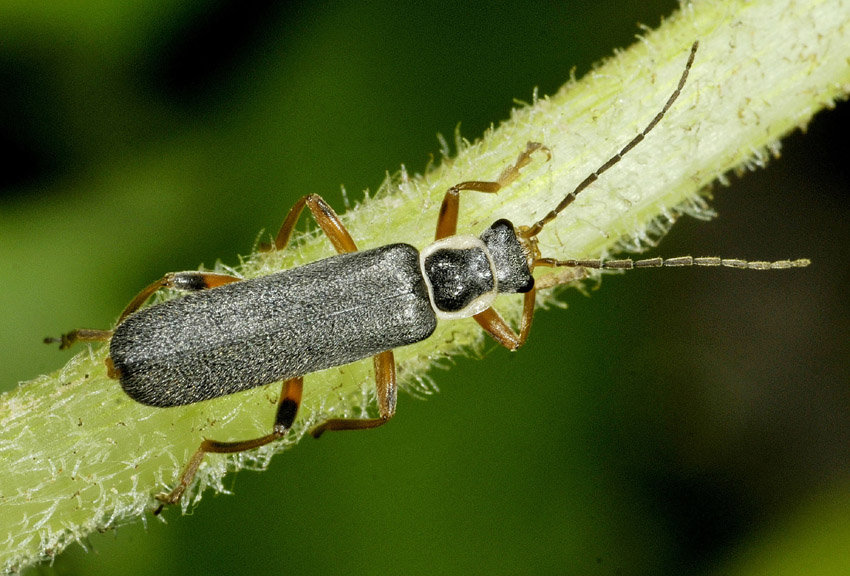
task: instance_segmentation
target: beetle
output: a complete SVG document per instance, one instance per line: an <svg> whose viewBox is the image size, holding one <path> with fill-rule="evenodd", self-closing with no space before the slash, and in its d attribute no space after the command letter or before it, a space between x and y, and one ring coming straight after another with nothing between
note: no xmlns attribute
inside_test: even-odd
<svg viewBox="0 0 850 576"><path fill-rule="evenodd" d="M649 124L533 225L515 227L509 220L497 220L479 236L456 234L461 191L496 193L516 180L537 152L550 158L550 151L542 143L531 142L495 181L464 181L447 190L438 215L434 242L422 250L400 243L360 251L332 207L316 193L299 198L287 215L270 249L283 250L289 243L297 221L306 207L339 254L289 270L245 280L232 275L196 271L169 273L143 289L125 308L113 330L78 329L45 342L59 342L62 349L78 341L109 341L108 373L134 401L157 407L188 405L278 381L283 381L272 430L267 436L226 443L205 438L185 467L171 492L158 495L160 512L165 504L177 503L193 479L206 453L233 453L254 449L283 437L296 419L306 374L371 357L374 363L378 417L361 419L333 418L310 430L314 438L329 430L371 429L385 423L395 415L398 389L392 349L424 340L434 332L438 321L471 317L502 346L514 351L526 342L533 319L536 289L533 272L536 267L615 269L669 266L725 266L756 269L803 267L808 261L753 262L690 257L640 260L558 260L541 256L535 237L602 174L616 164L658 124L682 92L699 46L695 41L677 87ZM518 333L491 306L498 294L524 294L522 314ZM161 287L187 291L187 295L146 307L142 306Z"/></svg>

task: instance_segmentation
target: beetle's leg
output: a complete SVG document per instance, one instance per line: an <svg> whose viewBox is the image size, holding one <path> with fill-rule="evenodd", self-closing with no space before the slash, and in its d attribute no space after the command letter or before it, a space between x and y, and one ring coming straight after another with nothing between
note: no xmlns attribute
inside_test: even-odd
<svg viewBox="0 0 850 576"><path fill-rule="evenodd" d="M456 234L459 206L459 192L463 190L468 190L487 193L497 193L502 187L499 182L475 181L466 181L453 186L446 192L439 212L435 236L435 241L452 236Z"/></svg>
<svg viewBox="0 0 850 576"><path fill-rule="evenodd" d="M358 430L378 427L386 423L395 414L398 390L396 377L394 356L392 351L386 351L374 356L373 360L375 371L379 417L367 419L349 419L343 418L331 419L313 428L310 432L314 438L320 437L325 431L334 430Z"/></svg>
<svg viewBox="0 0 850 576"><path fill-rule="evenodd" d="M547 160L551 158L551 154L548 148L537 142L528 142L525 149L521 153L515 162L503 170L497 181L466 181L453 186L447 191L441 206L438 218L435 240L439 240L456 234L459 206L459 193L463 190L468 190L487 193L495 193L512 183L519 175L521 169L531 162L531 154L537 150L541 150L547 154Z"/></svg>
<svg viewBox="0 0 850 576"><path fill-rule="evenodd" d="M43 341L47 344L59 343L61 349L67 349L76 342L91 342L106 341L111 338L113 331L109 330L85 329L76 329L64 334L59 337L46 337Z"/></svg>
<svg viewBox="0 0 850 576"><path fill-rule="evenodd" d="M535 301L535 289L533 288L525 293L519 335L515 332L499 314L491 307L478 314L474 315L474 319L501 345L513 351L522 346L525 342L530 331L533 317Z"/></svg>
<svg viewBox="0 0 850 576"><path fill-rule="evenodd" d="M200 466L206 453L237 453L257 448L282 438L293 424L301 401L303 385L303 377L296 377L285 381L282 386L281 393L272 433L258 438L248 440L231 442L223 442L207 439L203 441L182 472L175 488L169 493L160 494L155 497L161 502L153 514L160 514L165 504L176 504L191 483Z"/></svg>
<svg viewBox="0 0 850 576"><path fill-rule="evenodd" d="M127 316L136 311L145 303L150 296L160 289L169 288L187 291L200 291L239 281L238 277L226 274L195 271L168 273L158 280L152 283L139 292L126 307L119 318L119 325Z"/></svg>
<svg viewBox="0 0 850 576"><path fill-rule="evenodd" d="M318 194L310 194L302 197L295 203L286 217L275 239L274 248L279 251L287 246L291 238L295 225L305 206L309 209L317 223L339 253L353 252L357 251L356 245L349 233L332 207ZM267 249L271 247L262 246Z"/></svg>
<svg viewBox="0 0 850 576"><path fill-rule="evenodd" d="M226 274L192 271L167 274L143 289L125 308L118 320L119 325L129 314L138 310L153 293L162 288L171 288L189 291L204 290L240 280L240 278ZM77 341L88 342L109 340L113 334L111 330L77 329L56 338L52 337L44 338L46 344L59 343L61 349L67 349Z"/></svg>

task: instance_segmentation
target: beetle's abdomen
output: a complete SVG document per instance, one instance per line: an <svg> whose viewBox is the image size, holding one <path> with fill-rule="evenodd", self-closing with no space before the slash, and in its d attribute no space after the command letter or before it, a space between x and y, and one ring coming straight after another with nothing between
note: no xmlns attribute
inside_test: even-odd
<svg viewBox="0 0 850 576"><path fill-rule="evenodd" d="M143 404L164 407L193 403L366 358L378 353L425 339L435 330L436 320L419 267L417 249L405 244L394 244L367 251L339 255L287 271L189 294L142 310L128 317L117 327L110 343L110 355L126 394Z"/></svg>

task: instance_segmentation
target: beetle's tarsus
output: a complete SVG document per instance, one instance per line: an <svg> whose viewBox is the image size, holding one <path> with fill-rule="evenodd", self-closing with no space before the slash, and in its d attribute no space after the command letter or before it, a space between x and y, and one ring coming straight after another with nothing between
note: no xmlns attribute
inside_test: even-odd
<svg viewBox="0 0 850 576"><path fill-rule="evenodd" d="M58 343L59 345L59 349L62 350L69 348L72 342L68 338L69 334L63 334L59 337L45 337L43 340L44 343L48 345Z"/></svg>
<svg viewBox="0 0 850 576"><path fill-rule="evenodd" d="M70 348L75 343L79 341L86 342L101 342L109 340L114 332L110 330L82 329L76 329L57 337L47 337L42 341L46 344L50 344L59 343L59 349L62 350Z"/></svg>

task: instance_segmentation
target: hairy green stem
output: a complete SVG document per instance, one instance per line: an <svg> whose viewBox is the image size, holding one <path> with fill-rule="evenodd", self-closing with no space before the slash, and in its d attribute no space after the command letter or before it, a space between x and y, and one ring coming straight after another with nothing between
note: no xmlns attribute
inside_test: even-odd
<svg viewBox="0 0 850 576"><path fill-rule="evenodd" d="M446 188L465 179L494 180L530 140L544 143L553 153L550 161L537 154L518 180L495 196L469 193L461 199L460 233L478 233L497 218L506 217L518 225L532 224L647 124L674 89L694 40L701 42L690 77L678 101L648 138L590 188L539 236L542 254L555 258L590 258L624 250L636 250L653 243L683 212L705 218L710 212L699 194L729 171L762 165L779 147L779 139L850 92L850 3L834 0L784 1L689 2L660 27L577 82L571 81L555 94L513 111L511 118L473 144L457 139L458 153L421 177L410 178L402 169L375 195L342 217L361 248L401 241L424 247L433 235L437 211ZM183 408L157 409L135 404L105 372L105 347L85 347L61 370L26 383L0 398L0 563L9 573L58 553L68 544L91 533L149 512L153 495L170 487L203 437L227 440L255 437L270 432L279 386L275 385ZM308 427L328 417L359 416L375 408L370 361L307 375L302 409L288 438L248 454L208 457L182 506L194 505L208 486L223 492L222 478L228 470L265 466L272 454L298 441ZM482 332L472 320L443 322L430 340L397 350L398 372L404 386L413 393L429 394L428 369L445 357L467 351L483 342ZM299 237L287 251L249 256L233 270L247 279L331 255L328 240L314 234ZM502 298L497 308L515 320L520 299ZM544 286L563 279L539 277Z"/></svg>

